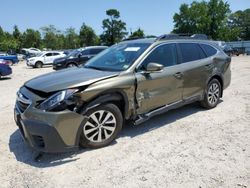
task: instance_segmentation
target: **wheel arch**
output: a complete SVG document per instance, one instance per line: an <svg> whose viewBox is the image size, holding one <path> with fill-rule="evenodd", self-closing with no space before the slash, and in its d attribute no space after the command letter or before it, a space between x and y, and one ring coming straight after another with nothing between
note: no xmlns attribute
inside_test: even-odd
<svg viewBox="0 0 250 188"><path fill-rule="evenodd" d="M209 80L208 78L207 86L208 85L212 79L216 79L220 82L221 86L221 90L220 97L224 96L223 95L223 91L224 83L222 76L223 75L216 74L214 75L212 77L211 76Z"/></svg>
<svg viewBox="0 0 250 188"><path fill-rule="evenodd" d="M101 105L99 104L104 104L109 102L114 104L120 109L124 119L129 119L129 115L128 111L129 107L129 103L128 98L125 92L121 90L117 89L113 89L103 92L99 93L98 96L94 97L86 103L84 103L82 108L81 113L85 113L88 110L92 108Z"/></svg>
<svg viewBox="0 0 250 188"><path fill-rule="evenodd" d="M73 64L77 66L79 65L77 63L73 61L70 61L66 63L66 68L69 64Z"/></svg>

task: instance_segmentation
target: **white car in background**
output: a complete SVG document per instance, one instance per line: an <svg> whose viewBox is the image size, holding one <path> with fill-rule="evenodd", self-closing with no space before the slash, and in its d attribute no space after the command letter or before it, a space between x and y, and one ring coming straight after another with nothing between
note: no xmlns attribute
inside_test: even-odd
<svg viewBox="0 0 250 188"><path fill-rule="evenodd" d="M42 51L36 48L25 48L21 49L22 54L29 55L27 54L32 54L36 55L42 52Z"/></svg>
<svg viewBox="0 0 250 188"><path fill-rule="evenodd" d="M45 65L52 65L53 61L58 58L64 57L67 56L63 53L65 52L49 51L47 52L43 52L38 55L35 57L34 57L27 59L27 63L26 61L27 66L30 66L36 68L41 68Z"/></svg>

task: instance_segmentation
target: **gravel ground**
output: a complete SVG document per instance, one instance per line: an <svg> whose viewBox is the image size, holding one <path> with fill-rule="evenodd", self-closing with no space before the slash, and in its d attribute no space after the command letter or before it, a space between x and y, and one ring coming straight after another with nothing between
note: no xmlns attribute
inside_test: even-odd
<svg viewBox="0 0 250 188"><path fill-rule="evenodd" d="M10 79L0 79L0 89L1 93L0 112L0 187L119 187L219 187L235 187L243 188L250 187L250 56L241 56L232 58L232 82L229 88L224 92L224 96L217 108L208 111L201 108L196 104L189 105L156 117L145 123L138 126L126 125L117 140L110 146L94 150L81 150L77 152L52 155L44 155L38 163L33 160L34 153L23 141L13 119L13 110L16 92L25 81L44 73L53 71L51 67L40 69L31 69L26 67L23 62L13 67L13 74Z"/></svg>

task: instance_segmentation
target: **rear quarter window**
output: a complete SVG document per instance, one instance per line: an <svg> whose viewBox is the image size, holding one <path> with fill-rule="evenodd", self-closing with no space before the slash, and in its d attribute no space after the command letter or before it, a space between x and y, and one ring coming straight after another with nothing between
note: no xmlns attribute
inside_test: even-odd
<svg viewBox="0 0 250 188"><path fill-rule="evenodd" d="M201 59L206 58L206 54L204 54L204 53L200 46L198 45L200 44L194 43L179 43L178 45L180 49L181 57L182 63L190 62L191 61L195 61Z"/></svg>
<svg viewBox="0 0 250 188"><path fill-rule="evenodd" d="M204 51L208 57L215 55L217 52L217 50L211 46L206 44L200 44L201 47Z"/></svg>

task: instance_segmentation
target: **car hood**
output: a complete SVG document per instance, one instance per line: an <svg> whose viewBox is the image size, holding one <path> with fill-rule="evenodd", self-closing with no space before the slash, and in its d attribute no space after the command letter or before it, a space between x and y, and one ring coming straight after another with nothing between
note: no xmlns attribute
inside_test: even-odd
<svg viewBox="0 0 250 188"><path fill-rule="evenodd" d="M31 88L35 90L46 92L52 92L80 86L86 86L95 82L112 77L116 76L120 73L119 72L115 72L103 71L85 68L69 68L71 69L67 69L50 73L39 76L32 79L28 81L24 84L26 87Z"/></svg>

